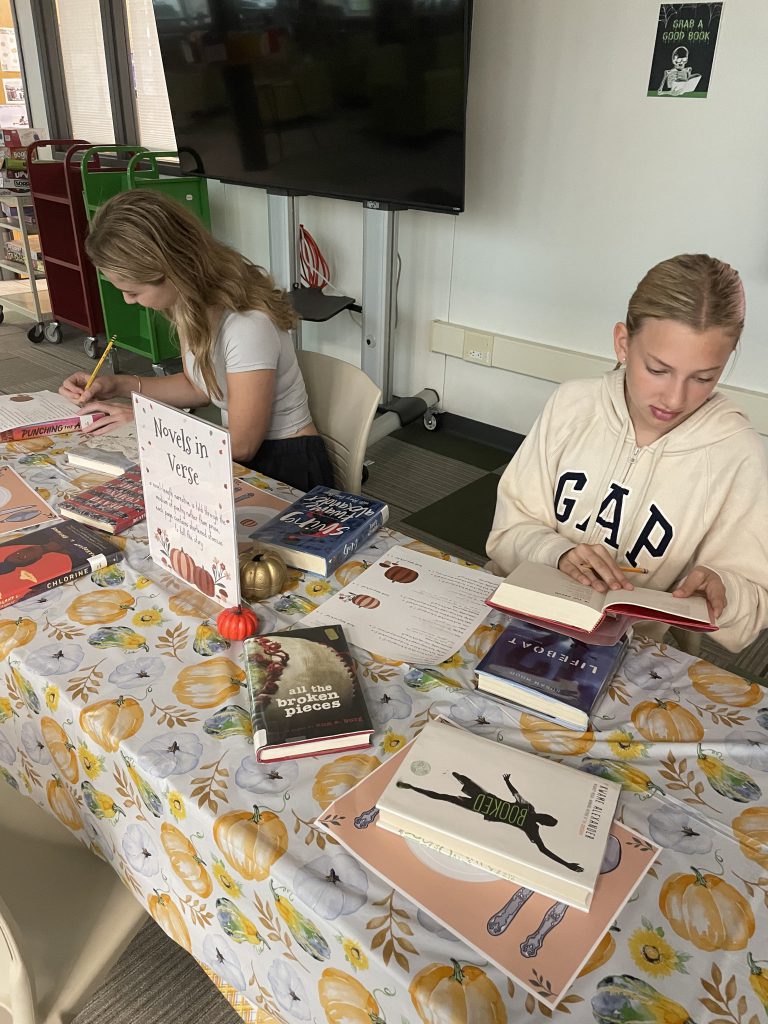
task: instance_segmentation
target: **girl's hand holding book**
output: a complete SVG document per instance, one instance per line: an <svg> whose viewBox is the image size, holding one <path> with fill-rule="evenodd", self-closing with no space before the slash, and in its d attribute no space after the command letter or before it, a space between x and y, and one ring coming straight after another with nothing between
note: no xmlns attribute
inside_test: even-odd
<svg viewBox="0 0 768 1024"><path fill-rule="evenodd" d="M558 569L573 579L596 590L600 593L605 593L609 590L633 590L634 588L609 552L601 545L578 544L565 553L558 562Z"/></svg>
<svg viewBox="0 0 768 1024"><path fill-rule="evenodd" d="M706 598L715 619L719 618L724 610L727 603L725 587L719 575L711 569L704 566L696 566L687 575L680 586L671 593L675 597L689 597L696 593L700 593Z"/></svg>
<svg viewBox="0 0 768 1024"><path fill-rule="evenodd" d="M89 425L81 427L81 432L85 434L98 435L110 433L124 424L133 421L133 408L131 404L119 402L92 401L81 407L81 413L85 415L99 412L102 416Z"/></svg>

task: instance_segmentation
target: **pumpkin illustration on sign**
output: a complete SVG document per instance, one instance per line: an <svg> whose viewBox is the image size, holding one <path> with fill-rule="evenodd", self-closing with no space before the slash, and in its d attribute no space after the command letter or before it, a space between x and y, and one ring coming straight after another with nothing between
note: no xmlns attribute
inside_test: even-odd
<svg viewBox="0 0 768 1024"><path fill-rule="evenodd" d="M381 567L386 568L385 577L392 582L407 584L414 582L418 579L419 573L412 568L393 563L382 562Z"/></svg>

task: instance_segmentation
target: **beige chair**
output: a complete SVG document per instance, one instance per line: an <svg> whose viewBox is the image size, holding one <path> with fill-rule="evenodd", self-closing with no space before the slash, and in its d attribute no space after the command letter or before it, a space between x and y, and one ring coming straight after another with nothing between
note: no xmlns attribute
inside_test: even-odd
<svg viewBox="0 0 768 1024"><path fill-rule="evenodd" d="M147 918L145 910L127 890L113 869L96 857L52 816L0 778L0 1024L69 1024Z"/></svg>
<svg viewBox="0 0 768 1024"><path fill-rule="evenodd" d="M353 493L361 492L363 462L370 430L381 396L381 391L362 370L351 364L328 355L302 350L297 355L306 386L313 420L326 445L338 488Z"/></svg>

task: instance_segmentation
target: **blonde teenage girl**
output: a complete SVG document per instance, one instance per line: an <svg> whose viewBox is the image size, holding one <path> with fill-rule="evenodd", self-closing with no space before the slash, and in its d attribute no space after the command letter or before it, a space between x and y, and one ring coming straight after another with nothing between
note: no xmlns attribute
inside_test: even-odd
<svg viewBox="0 0 768 1024"><path fill-rule="evenodd" d="M743 649L768 625L768 476L764 445L744 414L715 388L737 344L744 324L744 291L736 270L706 255L682 255L656 265L643 278L629 302L626 321L614 327L614 346L620 366L601 378L567 382L557 389L500 480L496 511L486 550L500 573L507 574L522 560L541 561L598 590L633 588L633 581L683 597L700 592L707 600L718 622L717 640L732 651ZM626 577L620 566L644 567L648 575Z"/></svg>
<svg viewBox="0 0 768 1024"><path fill-rule="evenodd" d="M136 391L180 408L195 408L214 402L221 410L223 424L229 428L233 460L305 490L317 484L333 485L333 475L322 438L312 423L305 388L289 332L296 319L287 297L264 271L253 265L233 249L217 241L191 213L174 200L151 190L135 190L113 196L96 214L85 245L90 258L108 280L122 293L125 301L163 312L177 331L183 362L183 372L163 377L128 375L101 375L86 392L88 373L76 372L63 383L59 393L81 404L84 412L98 411L105 414L86 430L95 435L108 432L132 417L131 405L108 401Z"/></svg>

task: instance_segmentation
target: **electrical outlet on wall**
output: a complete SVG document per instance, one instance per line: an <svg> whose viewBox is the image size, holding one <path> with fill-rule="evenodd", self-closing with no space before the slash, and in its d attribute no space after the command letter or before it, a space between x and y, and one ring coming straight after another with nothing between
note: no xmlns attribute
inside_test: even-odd
<svg viewBox="0 0 768 1024"><path fill-rule="evenodd" d="M489 333L465 330L463 346L463 359L472 362L492 366L493 348L493 335Z"/></svg>

